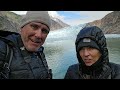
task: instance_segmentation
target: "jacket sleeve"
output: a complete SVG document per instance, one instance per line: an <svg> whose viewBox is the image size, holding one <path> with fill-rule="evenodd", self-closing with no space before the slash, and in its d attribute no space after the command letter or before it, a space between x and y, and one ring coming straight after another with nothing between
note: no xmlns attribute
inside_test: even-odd
<svg viewBox="0 0 120 90"><path fill-rule="evenodd" d="M0 67L2 64L4 60L5 62L6 52L6 44L2 41L0 41Z"/></svg>
<svg viewBox="0 0 120 90"><path fill-rule="evenodd" d="M120 79L120 65L119 64L111 63L112 73L112 79Z"/></svg>
<svg viewBox="0 0 120 90"><path fill-rule="evenodd" d="M115 72L114 79L120 79L120 65L116 64Z"/></svg>
<svg viewBox="0 0 120 90"><path fill-rule="evenodd" d="M71 73L70 67L69 67L65 75L64 79L71 79L71 76L70 71Z"/></svg>
<svg viewBox="0 0 120 90"><path fill-rule="evenodd" d="M65 79L79 79L80 78L79 75L79 64L75 64L70 66L69 67L64 78Z"/></svg>

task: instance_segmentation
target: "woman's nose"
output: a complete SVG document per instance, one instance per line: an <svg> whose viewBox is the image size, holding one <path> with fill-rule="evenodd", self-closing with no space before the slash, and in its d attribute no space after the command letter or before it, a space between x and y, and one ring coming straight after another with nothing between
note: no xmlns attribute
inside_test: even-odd
<svg viewBox="0 0 120 90"><path fill-rule="evenodd" d="M84 55L87 56L89 55L89 50L88 49L84 49Z"/></svg>

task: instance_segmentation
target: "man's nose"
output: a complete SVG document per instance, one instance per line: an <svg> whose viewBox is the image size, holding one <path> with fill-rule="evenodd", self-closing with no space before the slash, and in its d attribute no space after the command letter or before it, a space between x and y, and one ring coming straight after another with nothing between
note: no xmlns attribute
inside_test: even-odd
<svg viewBox="0 0 120 90"><path fill-rule="evenodd" d="M42 37L42 30L40 29L38 30L36 30L35 35L35 37L40 38Z"/></svg>

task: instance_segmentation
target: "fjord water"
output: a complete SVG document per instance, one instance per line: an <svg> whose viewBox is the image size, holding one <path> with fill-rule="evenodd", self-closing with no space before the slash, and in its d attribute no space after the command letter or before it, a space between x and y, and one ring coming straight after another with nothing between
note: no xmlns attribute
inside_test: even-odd
<svg viewBox="0 0 120 90"><path fill-rule="evenodd" d="M75 43L76 37L78 33L83 27L83 25L79 25L79 26L68 27L60 30L53 31L52 30L49 34L44 45L45 49L44 53L45 53L46 58L48 62L49 67L52 69L53 73L53 79L63 79L67 70L69 66L73 64L78 63L76 56L75 45ZM120 34L107 34L109 35L105 35L107 39L107 44L109 52L109 60L112 62L119 63L120 65Z"/></svg>

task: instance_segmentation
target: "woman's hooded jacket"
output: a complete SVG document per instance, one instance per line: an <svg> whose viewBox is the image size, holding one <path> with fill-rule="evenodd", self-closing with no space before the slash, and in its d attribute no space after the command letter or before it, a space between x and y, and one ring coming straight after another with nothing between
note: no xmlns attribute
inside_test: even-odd
<svg viewBox="0 0 120 90"><path fill-rule="evenodd" d="M107 79L116 78L120 78L120 74L119 76L120 70L120 66L116 64L112 63L109 62L109 58L107 46L106 39L104 35L104 34L101 29L95 26L91 26L93 27L86 27L84 28L78 33L75 44L76 48L76 53L79 64L71 65L67 71L66 76L65 74L65 79L86 79L86 74L91 76L89 77L92 79ZM90 66L86 66L79 54L79 51L82 47L81 39L82 40L85 38L89 38L94 42L96 42L89 47L97 48L101 53L101 56L99 60L92 65ZM85 45L83 46L90 46L87 44Z"/></svg>

